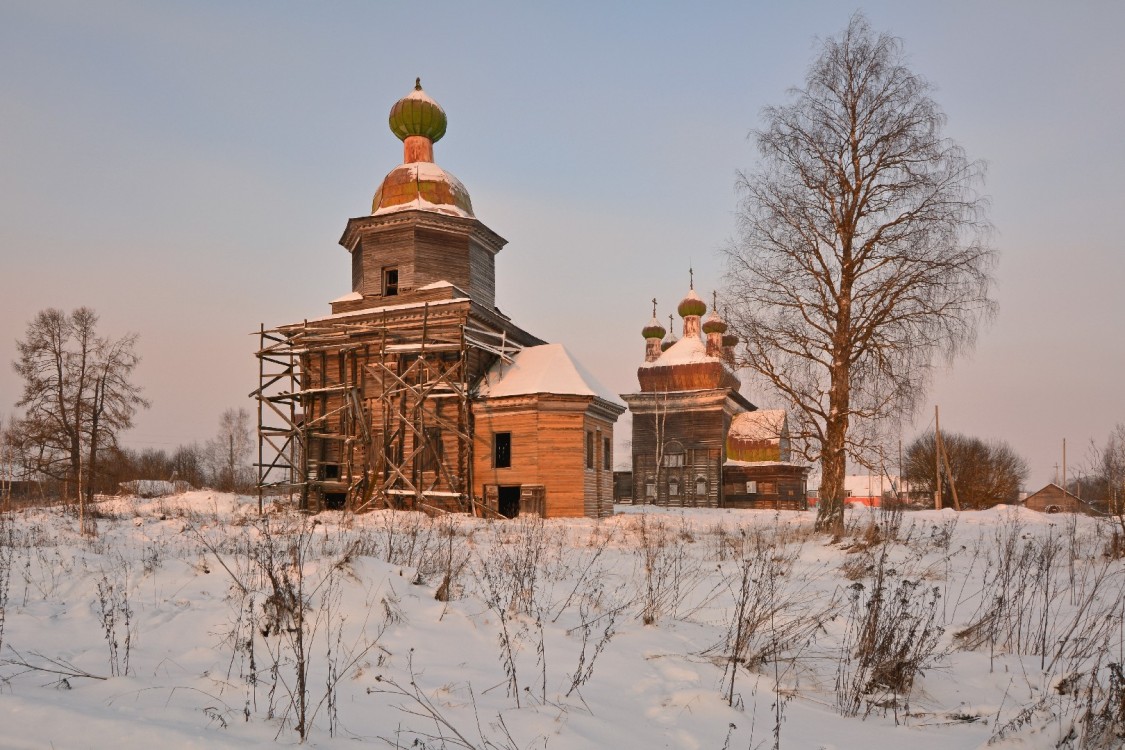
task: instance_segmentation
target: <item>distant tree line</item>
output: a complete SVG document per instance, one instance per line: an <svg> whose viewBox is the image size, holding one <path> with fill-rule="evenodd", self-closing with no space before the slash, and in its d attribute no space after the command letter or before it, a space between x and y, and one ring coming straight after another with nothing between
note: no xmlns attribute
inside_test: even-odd
<svg viewBox="0 0 1125 750"><path fill-rule="evenodd" d="M222 414L217 435L203 444L182 445L170 452L152 449L136 450L120 445L118 437L132 426L136 411L149 406L133 376L139 361L136 333L116 338L99 334L97 313L83 306L69 313L53 308L41 311L28 324L24 337L17 342L18 358L11 364L23 383L21 396L14 406L22 412L0 424L0 493L77 502L80 516L95 494L115 494L121 483L136 480L182 481L197 487L207 486L226 491L245 491L255 482L250 464L252 441L249 413L244 409L229 409Z"/></svg>

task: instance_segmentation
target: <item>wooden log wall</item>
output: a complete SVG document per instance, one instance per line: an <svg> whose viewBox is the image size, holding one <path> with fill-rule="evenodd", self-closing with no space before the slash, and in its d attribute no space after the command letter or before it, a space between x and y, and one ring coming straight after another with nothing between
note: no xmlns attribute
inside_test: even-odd
<svg viewBox="0 0 1125 750"><path fill-rule="evenodd" d="M606 469L604 438L608 437L612 446L613 421L588 412L593 397L538 395L489 400L474 403L474 479L477 496L489 496L492 487L541 486L545 492L543 507L545 517L602 517L612 514L612 469ZM509 433L511 437L511 466L504 468L494 466L494 437L496 433ZM587 467L587 433L593 435L594 453L593 467Z"/></svg>

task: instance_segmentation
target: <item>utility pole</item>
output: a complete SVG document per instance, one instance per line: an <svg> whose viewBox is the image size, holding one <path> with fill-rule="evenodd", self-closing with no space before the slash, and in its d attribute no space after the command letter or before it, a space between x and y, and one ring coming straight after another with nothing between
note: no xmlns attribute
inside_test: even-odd
<svg viewBox="0 0 1125 750"><path fill-rule="evenodd" d="M935 406L935 449L944 465L949 482L954 509L961 511L957 490L948 456L944 448L944 442L941 436L938 415L937 406ZM937 470L937 474L939 482L939 494L940 492L940 463Z"/></svg>
<svg viewBox="0 0 1125 750"><path fill-rule="evenodd" d="M942 488L940 458L940 430L939 407L935 404L935 492L934 496L935 510L941 510L941 492Z"/></svg>
<svg viewBox="0 0 1125 750"><path fill-rule="evenodd" d="M1063 437L1062 444L1062 488L1066 493L1067 477L1066 448L1066 439Z"/></svg>

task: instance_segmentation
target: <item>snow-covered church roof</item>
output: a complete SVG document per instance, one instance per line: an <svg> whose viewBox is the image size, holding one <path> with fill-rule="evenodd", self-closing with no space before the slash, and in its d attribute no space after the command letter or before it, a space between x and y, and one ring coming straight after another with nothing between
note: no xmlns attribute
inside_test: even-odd
<svg viewBox="0 0 1125 750"><path fill-rule="evenodd" d="M481 396L493 398L541 394L593 396L618 406L625 407L617 395L603 385L560 344L555 343L525 348L516 354L512 363L497 362L487 373L479 392Z"/></svg>
<svg viewBox="0 0 1125 750"><path fill-rule="evenodd" d="M741 441L751 442L764 441L777 441L787 436L786 422L788 413L782 409L769 409L740 413L732 419L728 437Z"/></svg>

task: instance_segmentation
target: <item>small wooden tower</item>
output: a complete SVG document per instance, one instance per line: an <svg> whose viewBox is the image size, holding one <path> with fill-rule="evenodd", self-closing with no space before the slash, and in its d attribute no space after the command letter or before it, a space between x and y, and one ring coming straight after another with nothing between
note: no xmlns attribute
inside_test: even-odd
<svg viewBox="0 0 1125 750"><path fill-rule="evenodd" d="M723 335L727 327L715 312L703 323L707 307L692 286L676 310L683 320L682 337L676 340L670 331L662 344L666 332L653 313L653 320L641 331L646 341L645 362L637 369L640 392L622 395L632 413L633 502L675 506L712 507L722 505L722 466L725 456L726 438L733 417L757 408L739 394L740 381L734 373L730 345L724 347Z"/></svg>

